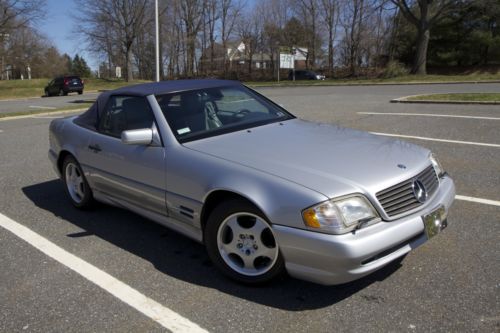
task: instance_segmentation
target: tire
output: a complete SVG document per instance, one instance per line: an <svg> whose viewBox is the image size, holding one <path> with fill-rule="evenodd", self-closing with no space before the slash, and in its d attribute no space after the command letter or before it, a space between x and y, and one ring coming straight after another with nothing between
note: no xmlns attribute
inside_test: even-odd
<svg viewBox="0 0 500 333"><path fill-rule="evenodd" d="M74 206L80 209L86 209L91 207L94 202L92 191L78 162L73 156L69 155L64 159L62 171L62 177L65 190L70 200Z"/></svg>
<svg viewBox="0 0 500 333"><path fill-rule="evenodd" d="M60 89L59 92L59 94L57 95L61 96L65 95L64 91L62 90L64 89Z"/></svg>
<svg viewBox="0 0 500 333"><path fill-rule="evenodd" d="M215 265L228 277L239 282L250 285L256 285L268 282L283 274L285 270L284 262L270 224L261 212L255 206L244 200L231 200L222 203L215 208L209 216L204 232L205 243L209 256Z"/></svg>
<svg viewBox="0 0 500 333"><path fill-rule="evenodd" d="M82 95L83 94L83 90L81 90L77 92L79 93L77 94Z"/></svg>

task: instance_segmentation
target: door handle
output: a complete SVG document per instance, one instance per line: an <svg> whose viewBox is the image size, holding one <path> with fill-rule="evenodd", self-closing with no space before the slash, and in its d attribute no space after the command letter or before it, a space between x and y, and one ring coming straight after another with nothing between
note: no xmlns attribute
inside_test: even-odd
<svg viewBox="0 0 500 333"><path fill-rule="evenodd" d="M95 152L93 153L97 153L101 151L102 151L102 150L99 145L95 144L96 145L89 145L88 148L93 151Z"/></svg>

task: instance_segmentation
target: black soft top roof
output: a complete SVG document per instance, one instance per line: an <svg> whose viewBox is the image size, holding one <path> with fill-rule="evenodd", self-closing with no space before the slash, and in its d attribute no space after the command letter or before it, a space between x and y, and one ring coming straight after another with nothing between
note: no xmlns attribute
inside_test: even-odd
<svg viewBox="0 0 500 333"><path fill-rule="evenodd" d="M94 129L96 126L99 119L110 96L118 95L137 96L159 95L177 92L218 87L229 86L239 86L242 84L237 81L210 79L196 79L194 80L175 80L141 84L128 86L109 91L104 92L99 95L95 103L84 113L75 119L75 122L80 125L85 127Z"/></svg>
<svg viewBox="0 0 500 333"><path fill-rule="evenodd" d="M155 95L183 91L200 89L224 86L242 85L237 81L210 79L194 79L192 80L175 80L140 84L123 87L106 93L101 94L101 96L106 94L111 95L124 95L145 96L153 94Z"/></svg>

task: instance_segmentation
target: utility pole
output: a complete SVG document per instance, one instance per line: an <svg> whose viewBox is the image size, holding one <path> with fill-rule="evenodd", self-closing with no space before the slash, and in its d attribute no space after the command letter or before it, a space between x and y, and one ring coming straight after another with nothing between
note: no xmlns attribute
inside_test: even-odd
<svg viewBox="0 0 500 333"><path fill-rule="evenodd" d="M155 18L156 38L156 82L160 82L160 70L159 43L159 17L158 4L158 0L155 0Z"/></svg>

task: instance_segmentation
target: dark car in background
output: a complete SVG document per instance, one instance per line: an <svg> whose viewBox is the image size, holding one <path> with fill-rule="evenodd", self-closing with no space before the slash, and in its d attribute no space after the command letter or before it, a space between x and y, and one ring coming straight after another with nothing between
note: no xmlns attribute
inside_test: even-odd
<svg viewBox="0 0 500 333"><path fill-rule="evenodd" d="M78 76L60 76L55 78L44 88L45 96L51 96L55 95L64 96L68 95L68 93L73 92L77 92L78 94L82 94L84 89L84 81Z"/></svg>
<svg viewBox="0 0 500 333"><path fill-rule="evenodd" d="M325 75L317 74L316 72L309 70L295 70L295 80L325 80ZM293 71L290 71L288 75L288 80L293 80L293 75L294 75Z"/></svg>

